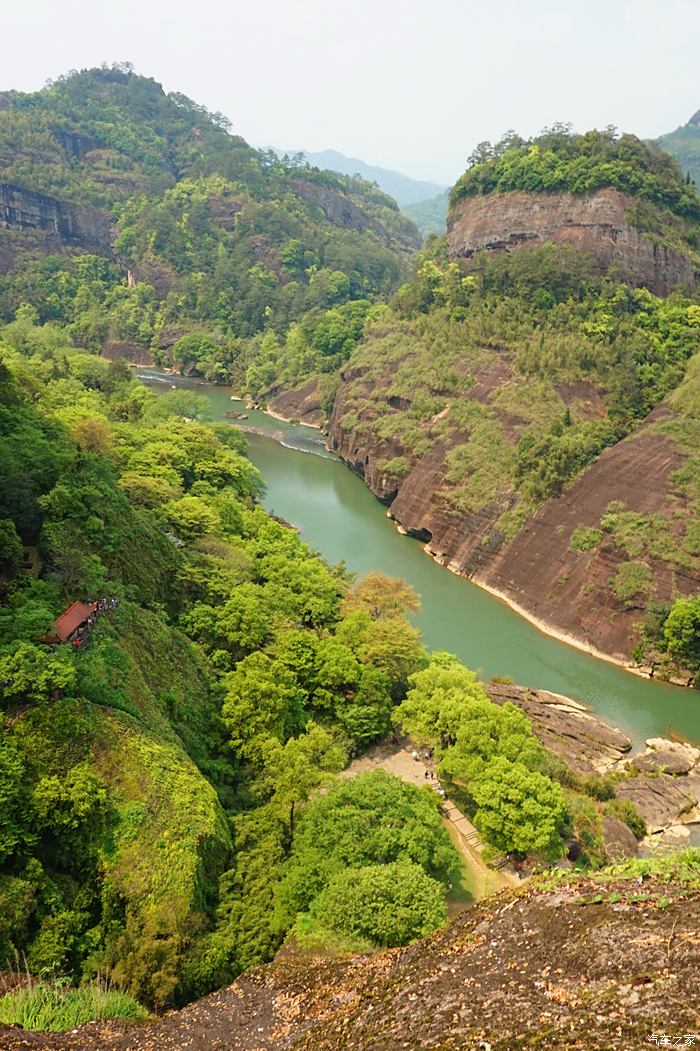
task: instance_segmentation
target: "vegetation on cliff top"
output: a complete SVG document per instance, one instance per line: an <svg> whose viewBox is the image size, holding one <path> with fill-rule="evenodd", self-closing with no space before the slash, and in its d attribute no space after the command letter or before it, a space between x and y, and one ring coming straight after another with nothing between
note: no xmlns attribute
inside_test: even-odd
<svg viewBox="0 0 700 1051"><path fill-rule="evenodd" d="M568 190L577 194L594 192L605 187L611 187L645 199L674 213L697 222L700 218L700 200L693 185L683 175L677 162L665 151L630 134L619 135L614 128L577 134L572 133L570 125L555 125L535 138L524 140L514 132L508 132L495 146L488 142L480 143L469 158L469 167L456 183L451 196L452 205L464 197L517 190L532 192L554 192Z"/></svg>

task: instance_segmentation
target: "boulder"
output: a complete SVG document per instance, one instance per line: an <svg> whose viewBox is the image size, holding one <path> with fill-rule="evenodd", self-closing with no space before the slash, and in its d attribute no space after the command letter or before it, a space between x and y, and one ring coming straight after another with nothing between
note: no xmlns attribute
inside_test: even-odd
<svg viewBox="0 0 700 1051"><path fill-rule="evenodd" d="M696 805L696 799L691 793L687 784L672 776L642 773L637 776L626 778L616 786L617 798L632 802L644 819L650 833L661 831L678 822L682 815L692 810Z"/></svg>
<svg viewBox="0 0 700 1051"><path fill-rule="evenodd" d="M610 862L616 862L637 855L637 839L629 827L620 819L606 815L603 819L603 843L606 854Z"/></svg>

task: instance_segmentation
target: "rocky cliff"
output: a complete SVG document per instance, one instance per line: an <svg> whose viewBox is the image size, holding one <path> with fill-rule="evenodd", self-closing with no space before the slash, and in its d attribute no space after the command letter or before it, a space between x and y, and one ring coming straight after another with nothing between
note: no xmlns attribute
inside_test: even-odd
<svg viewBox="0 0 700 1051"><path fill-rule="evenodd" d="M669 863L659 876L645 875L642 867L631 878L565 879L549 889L537 886L489 900L463 913L448 929L405 949L342 959L312 959L296 954L243 976L231 986L150 1024L92 1023L65 1034L38 1034L0 1028L0 1044L5 1051L140 1051L189 1047L195 1051L392 1051L431 1048L441 1051L546 1051L633 1051L651 1046L650 1041L683 1039L700 1027L696 976L700 965L700 898L693 875L698 863Z"/></svg>
<svg viewBox="0 0 700 1051"><path fill-rule="evenodd" d="M499 455L506 463L523 432L527 391L514 383L512 357L499 349L464 382L464 394L435 396L435 404L444 406L428 419L416 424L414 400L396 393L414 368L408 333L392 334L400 361L382 362L382 346L372 345L346 369L329 424L329 444L387 506L399 529L421 540L433 559L501 596L544 629L593 652L629 663L647 601L667 602L679 595L700 592L700 573L690 538L696 520L693 492L682 479L696 477L692 450L677 439L684 422L669 402L661 403L629 438L607 449L560 495L545 500L534 512L507 523L521 505L510 475L499 476ZM592 383L558 384L562 408L593 421L602 414L604 404ZM472 452L473 430L460 423L460 413L481 411L482 404L491 412L485 437ZM636 598L621 596L620 580L637 569L642 558L649 584L647 593ZM477 465L458 501L453 469L464 451ZM621 526L636 529L634 543ZM589 546L577 542L586 528Z"/></svg>
<svg viewBox="0 0 700 1051"><path fill-rule="evenodd" d="M58 253L70 247L98 255L112 255L111 229L109 219L101 210L88 205L76 205L8 183L0 183L0 273L7 273L12 268L16 247L38 247L45 253ZM14 233L31 236L18 241Z"/></svg>
<svg viewBox="0 0 700 1051"><path fill-rule="evenodd" d="M603 273L613 266L626 281L646 287L660 295L666 295L676 287L692 288L695 280L694 266L686 256L645 233L629 220L635 199L615 189L607 188L592 194L515 192L466 197L456 203L448 215L447 249L451 259L471 260L480 251L512 251L524 246L552 242L569 245L588 254L594 260L596 272Z"/></svg>

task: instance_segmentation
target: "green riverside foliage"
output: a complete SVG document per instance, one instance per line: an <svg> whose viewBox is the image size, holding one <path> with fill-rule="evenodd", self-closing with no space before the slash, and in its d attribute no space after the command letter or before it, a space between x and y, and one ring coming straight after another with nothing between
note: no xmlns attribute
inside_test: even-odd
<svg viewBox="0 0 700 1051"><path fill-rule="evenodd" d="M0 421L14 453L0 460L0 519L5 524L0 606L0 962L22 954L32 974L83 983L101 973L148 1006L161 1009L210 990L271 956L311 901L292 903L291 886L319 886L346 865L339 856L322 873L304 849L306 830L341 798L354 798L360 821L347 827L342 849L362 865L416 864L426 879L406 869L406 886L389 887L404 869L382 871L374 900L365 883L357 909L385 909L396 898L396 924L377 926L376 942L409 940L443 918L446 882L456 860L432 794L383 775L333 783L350 755L390 731L392 711L427 658L418 633L405 618L419 603L409 587L376 573L353 585L342 569L326 566L290 529L271 519L257 502L263 485L235 428L207 425L188 399L159 398L133 378L129 370L74 347L67 332L24 311L0 333ZM66 603L105 597L119 601L102 612L80 648L42 642ZM323 834L337 840L334 816Z"/></svg>
<svg viewBox="0 0 700 1051"><path fill-rule="evenodd" d="M567 811L561 788L544 771L546 764L545 754L523 712L508 702L501 707L492 703L474 675L449 654L434 653L428 667L410 677L411 689L395 713L395 721L416 740L433 748L440 776L465 790L467 807L477 827L497 851L522 856L539 851L548 861L561 856L565 850L562 837Z"/></svg>

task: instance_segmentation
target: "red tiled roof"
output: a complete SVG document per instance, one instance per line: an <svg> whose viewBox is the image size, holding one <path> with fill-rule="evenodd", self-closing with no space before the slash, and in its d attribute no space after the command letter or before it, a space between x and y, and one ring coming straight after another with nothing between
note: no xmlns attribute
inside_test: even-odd
<svg viewBox="0 0 700 1051"><path fill-rule="evenodd" d="M98 602L88 604L77 601L69 607L55 620L54 625L55 636L62 642L65 642L76 629L87 620L89 616L97 610L98 606Z"/></svg>

